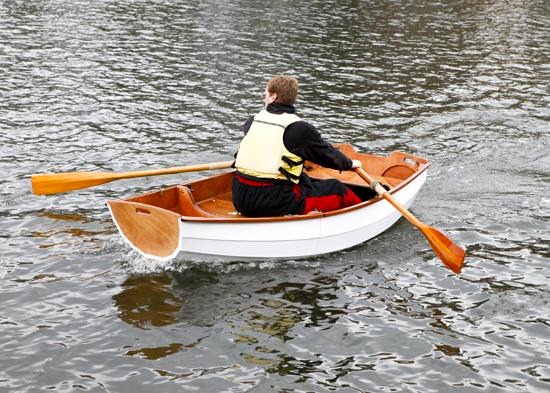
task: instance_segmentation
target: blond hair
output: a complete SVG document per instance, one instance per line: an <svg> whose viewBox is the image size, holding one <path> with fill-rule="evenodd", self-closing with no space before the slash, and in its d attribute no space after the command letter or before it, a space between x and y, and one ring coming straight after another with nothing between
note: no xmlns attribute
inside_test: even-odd
<svg viewBox="0 0 550 393"><path fill-rule="evenodd" d="M277 94L276 102L279 103L291 105L294 105L298 92L298 82L296 78L288 76L280 75L271 78L267 83L267 89L269 93L273 94L273 93Z"/></svg>

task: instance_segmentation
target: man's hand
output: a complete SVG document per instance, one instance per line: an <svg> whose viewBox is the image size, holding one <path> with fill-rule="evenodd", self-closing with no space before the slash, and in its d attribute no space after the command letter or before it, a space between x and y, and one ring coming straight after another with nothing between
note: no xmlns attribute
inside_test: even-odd
<svg viewBox="0 0 550 393"><path fill-rule="evenodd" d="M362 164L361 165L361 161L357 160L352 160L352 169L361 168Z"/></svg>

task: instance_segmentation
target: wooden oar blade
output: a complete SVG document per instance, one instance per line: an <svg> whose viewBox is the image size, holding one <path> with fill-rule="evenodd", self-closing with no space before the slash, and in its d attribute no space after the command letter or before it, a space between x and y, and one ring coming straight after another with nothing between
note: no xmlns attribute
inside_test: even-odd
<svg viewBox="0 0 550 393"><path fill-rule="evenodd" d="M70 173L46 174L31 175L32 190L35 195L45 195L61 193L81 189L106 183L111 181L117 179L117 176L109 173L99 172L68 172Z"/></svg>
<svg viewBox="0 0 550 393"><path fill-rule="evenodd" d="M444 234L435 228L427 226L420 228L422 232L432 247L432 248L436 254L448 268L457 274L461 272L465 257L465 250L453 242Z"/></svg>
<svg viewBox="0 0 550 393"><path fill-rule="evenodd" d="M457 274L461 271L465 257L465 250L451 241L447 236L435 228L426 225L419 220L409 211L397 201L378 183L374 188L379 195L383 197L393 206L410 222L422 231L435 253L450 270ZM372 187L374 181L367 172L360 168L356 168L356 172Z"/></svg>

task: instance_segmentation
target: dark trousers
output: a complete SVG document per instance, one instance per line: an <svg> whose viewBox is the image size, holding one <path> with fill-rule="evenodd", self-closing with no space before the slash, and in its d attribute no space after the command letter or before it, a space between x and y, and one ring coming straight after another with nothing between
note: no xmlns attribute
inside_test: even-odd
<svg viewBox="0 0 550 393"><path fill-rule="evenodd" d="M361 199L343 183L335 179L321 180L313 180L303 173L298 184L288 181L276 181L251 178L237 173L234 178L232 186L233 202L237 210L242 214L249 217L280 216L290 214L306 214L312 211L326 212L361 203Z"/></svg>

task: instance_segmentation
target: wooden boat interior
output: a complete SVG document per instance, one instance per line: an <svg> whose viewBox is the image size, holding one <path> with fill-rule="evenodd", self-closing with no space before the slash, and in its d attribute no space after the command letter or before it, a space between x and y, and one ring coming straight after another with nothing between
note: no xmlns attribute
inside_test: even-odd
<svg viewBox="0 0 550 393"><path fill-rule="evenodd" d="M147 194L128 199L128 201L154 206L171 211L185 217L207 219L248 219L236 212L232 202L231 187L233 171L220 174L200 180L195 180ZM415 173L419 173L429 166L428 160L410 154L399 152L394 152L387 156L379 156L361 153L357 152L353 146L346 144L336 145L348 158L360 160L364 169L376 180L392 189L399 188L413 178ZM376 193L372 191L362 178L353 171L340 171L321 167L310 162L305 162L306 173L314 180L336 178L348 185L363 201L376 197Z"/></svg>

